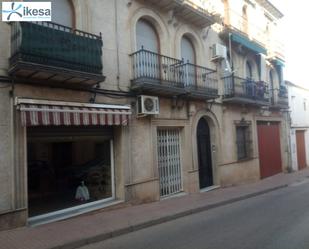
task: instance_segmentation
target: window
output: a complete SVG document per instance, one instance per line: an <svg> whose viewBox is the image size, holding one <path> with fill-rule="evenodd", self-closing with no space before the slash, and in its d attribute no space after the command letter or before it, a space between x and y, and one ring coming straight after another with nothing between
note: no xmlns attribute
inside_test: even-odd
<svg viewBox="0 0 309 249"><path fill-rule="evenodd" d="M248 60L246 63L246 78L251 79L253 78L252 67L250 62Z"/></svg>
<svg viewBox="0 0 309 249"><path fill-rule="evenodd" d="M142 48L142 47L147 50L157 53L159 53L159 49L158 38L156 31L152 25L151 23L146 20L142 19L141 19L137 22L136 29L136 40L137 44L136 45L138 50Z"/></svg>
<svg viewBox="0 0 309 249"><path fill-rule="evenodd" d="M241 30L245 33L248 33L248 18L247 9L247 5L244 5L242 9L242 18L243 20L242 27L243 25L242 29L244 30Z"/></svg>
<svg viewBox="0 0 309 249"><path fill-rule="evenodd" d="M107 128L103 130L101 129L76 128L68 127L59 128L53 127L44 127L38 128L27 128L27 139L28 193L28 198L29 216L31 217L65 209L75 207L93 202L105 200L114 197L113 187L112 142L111 143L112 130Z"/></svg>
<svg viewBox="0 0 309 249"><path fill-rule="evenodd" d="M196 71L195 67L191 66L190 64L195 64L195 51L192 43L188 37L184 36L183 36L181 40L181 55L184 62L185 63L190 63L188 64L186 64L185 68L184 81L186 86L188 86L195 85L196 81Z"/></svg>
<svg viewBox="0 0 309 249"><path fill-rule="evenodd" d="M72 2L69 0L60 0L62 1L56 0L51 0L52 10L52 22L63 25L69 27L74 28L74 11ZM25 0L23 1L30 2L42 2L42 0Z"/></svg>
<svg viewBox="0 0 309 249"><path fill-rule="evenodd" d="M68 0L62 1L57 0L53 0L51 1L52 5L52 20L53 22L61 24L65 26L74 28L74 15L72 3Z"/></svg>
<svg viewBox="0 0 309 249"><path fill-rule="evenodd" d="M247 122L241 121L243 124L240 123L236 124L236 134L237 154L237 159L240 160L247 159L251 157L252 155L252 150L251 131L250 126Z"/></svg>
<svg viewBox="0 0 309 249"><path fill-rule="evenodd" d="M139 19L136 25L136 48L140 52L136 54L134 63L135 73L137 77L149 77L155 79L160 79L161 74L160 70L161 64L159 53L159 41L156 30L150 22L143 19Z"/></svg>
<svg viewBox="0 0 309 249"><path fill-rule="evenodd" d="M186 62L188 62L192 64L196 63L195 62L195 53L193 45L191 41L185 36L183 36L181 40L181 54L182 58L186 64Z"/></svg>

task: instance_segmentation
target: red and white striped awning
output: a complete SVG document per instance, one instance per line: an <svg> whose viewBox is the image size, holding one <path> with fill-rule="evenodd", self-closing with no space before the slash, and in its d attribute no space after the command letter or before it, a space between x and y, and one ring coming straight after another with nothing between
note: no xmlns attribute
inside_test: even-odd
<svg viewBox="0 0 309 249"><path fill-rule="evenodd" d="M94 104L57 101L26 99L17 98L16 103L21 114L21 120L22 126L94 126L117 125L127 125L131 110L129 106L121 105Z"/></svg>

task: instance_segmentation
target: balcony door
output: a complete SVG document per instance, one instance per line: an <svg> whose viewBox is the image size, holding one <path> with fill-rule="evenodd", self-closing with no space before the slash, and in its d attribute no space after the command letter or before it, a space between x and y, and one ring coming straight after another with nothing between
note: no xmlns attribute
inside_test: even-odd
<svg viewBox="0 0 309 249"><path fill-rule="evenodd" d="M159 42L157 33L155 29L151 23L146 20L141 19L137 22L136 31L136 46L139 51L137 58L134 65L139 78L142 77L152 78L156 80L160 79L160 65L159 54Z"/></svg>
<svg viewBox="0 0 309 249"><path fill-rule="evenodd" d="M183 70L179 74L183 74L183 78L185 86L191 86L195 85L196 79L196 74L195 67L194 65L196 61L195 54L194 46L193 45L189 38L185 36L183 36L181 42L181 56L184 62Z"/></svg>
<svg viewBox="0 0 309 249"><path fill-rule="evenodd" d="M52 7L52 22L66 26L72 28L74 28L75 24L74 19L74 10L72 2L69 0L50 0ZM26 2L42 2L42 0L23 0Z"/></svg>
<svg viewBox="0 0 309 249"><path fill-rule="evenodd" d="M274 88L274 79L273 70L270 70L269 73L269 79L271 91L272 96L271 94L271 97L273 105L275 103Z"/></svg>
<svg viewBox="0 0 309 249"><path fill-rule="evenodd" d="M246 64L246 80L243 85L245 95L248 97L253 98L255 95L255 85L253 81L253 67L250 61L247 61Z"/></svg>
<svg viewBox="0 0 309 249"><path fill-rule="evenodd" d="M56 0L51 0L52 6L52 21L68 27L74 28L74 19L73 6L70 0L60 0L62 1Z"/></svg>

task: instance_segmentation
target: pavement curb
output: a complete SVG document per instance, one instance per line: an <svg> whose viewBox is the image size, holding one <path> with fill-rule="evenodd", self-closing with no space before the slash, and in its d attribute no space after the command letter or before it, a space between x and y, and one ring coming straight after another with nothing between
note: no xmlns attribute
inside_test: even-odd
<svg viewBox="0 0 309 249"><path fill-rule="evenodd" d="M65 244L59 246L47 248L49 249L73 249L99 242L112 238L126 234L156 225L177 219L183 217L193 214L199 213L208 210L236 202L254 197L268 193L283 188L288 187L288 184L284 184L275 187L256 192L233 198L216 203L211 204L191 209L156 219L144 222L138 224L115 230L115 231L103 233L92 237L85 238L75 241L69 242Z"/></svg>

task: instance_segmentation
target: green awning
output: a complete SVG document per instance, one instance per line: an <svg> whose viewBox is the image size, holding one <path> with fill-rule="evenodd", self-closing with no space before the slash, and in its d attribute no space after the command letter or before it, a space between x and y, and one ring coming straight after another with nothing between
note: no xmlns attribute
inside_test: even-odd
<svg viewBox="0 0 309 249"><path fill-rule="evenodd" d="M275 59L274 61L273 59L273 62L276 66L283 67L285 66L285 62L279 59Z"/></svg>
<svg viewBox="0 0 309 249"><path fill-rule="evenodd" d="M250 40L244 36L239 34L234 33L232 34L231 35L231 39L232 41L242 45L248 49L253 51L253 52L265 54L267 53L266 49L260 45L255 42Z"/></svg>

